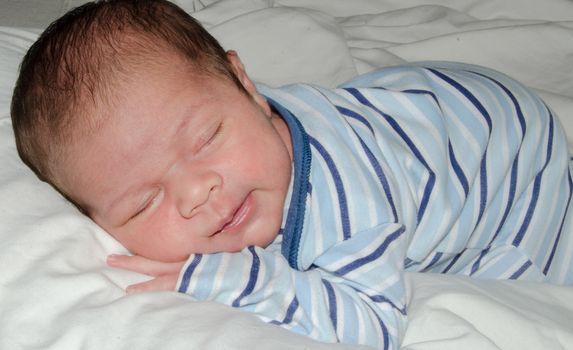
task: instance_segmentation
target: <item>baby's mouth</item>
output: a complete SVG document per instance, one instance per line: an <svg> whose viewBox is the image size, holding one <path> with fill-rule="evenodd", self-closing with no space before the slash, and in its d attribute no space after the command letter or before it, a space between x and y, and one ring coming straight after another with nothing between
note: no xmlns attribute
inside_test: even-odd
<svg viewBox="0 0 573 350"><path fill-rule="evenodd" d="M245 219L249 213L252 206L252 197L250 192L245 198L241 204L240 204L229 218L213 235L220 233L229 231L239 226Z"/></svg>

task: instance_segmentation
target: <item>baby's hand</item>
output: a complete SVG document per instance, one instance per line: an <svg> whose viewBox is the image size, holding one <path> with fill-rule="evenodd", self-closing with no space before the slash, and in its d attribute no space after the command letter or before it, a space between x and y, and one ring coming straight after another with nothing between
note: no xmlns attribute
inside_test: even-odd
<svg viewBox="0 0 573 350"><path fill-rule="evenodd" d="M139 256L117 255L110 255L107 259L107 264L112 267L118 268L145 274L154 278L148 281L135 284L127 287L126 292L130 294L152 291L172 291L175 289L179 274L185 262L185 261L170 263L155 261Z"/></svg>

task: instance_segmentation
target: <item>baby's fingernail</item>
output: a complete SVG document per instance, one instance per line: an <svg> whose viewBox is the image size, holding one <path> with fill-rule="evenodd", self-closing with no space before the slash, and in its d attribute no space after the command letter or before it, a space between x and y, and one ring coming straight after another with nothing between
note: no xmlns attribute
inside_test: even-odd
<svg viewBox="0 0 573 350"><path fill-rule="evenodd" d="M116 262L117 262L118 258L118 255L114 254L112 254L107 256L107 260L106 260L108 264L112 264Z"/></svg>

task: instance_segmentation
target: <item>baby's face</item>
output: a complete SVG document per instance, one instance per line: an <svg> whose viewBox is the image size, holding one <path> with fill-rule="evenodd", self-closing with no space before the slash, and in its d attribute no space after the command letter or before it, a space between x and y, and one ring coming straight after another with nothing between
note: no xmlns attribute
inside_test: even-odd
<svg viewBox="0 0 573 350"><path fill-rule="evenodd" d="M275 238L282 222L283 206L291 175L291 145L288 130L283 120L271 112L263 98L257 94L246 75L238 76L255 99L241 91L231 82L221 78L191 76L174 65L148 72L139 72L135 80L123 85L114 107L107 111L97 132L73 145L70 160L65 163L64 188L85 205L89 216L133 253L160 261L181 261L193 253L232 252L250 245L266 246Z"/></svg>

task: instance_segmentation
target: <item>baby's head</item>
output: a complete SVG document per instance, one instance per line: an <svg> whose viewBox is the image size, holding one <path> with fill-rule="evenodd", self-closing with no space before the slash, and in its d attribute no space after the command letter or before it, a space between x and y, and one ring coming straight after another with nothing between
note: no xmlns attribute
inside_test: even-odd
<svg viewBox="0 0 573 350"><path fill-rule="evenodd" d="M135 254L158 260L176 261L185 259L189 254L239 250L248 245L266 246L274 239L282 221L283 206L291 174L291 150L289 133L284 121L273 113L246 74L238 56L233 52L226 53L202 27L182 10L169 2L156 0L115 0L87 4L67 14L50 26L30 49L23 61L12 104L12 118L19 154L41 179L51 184Z"/></svg>

